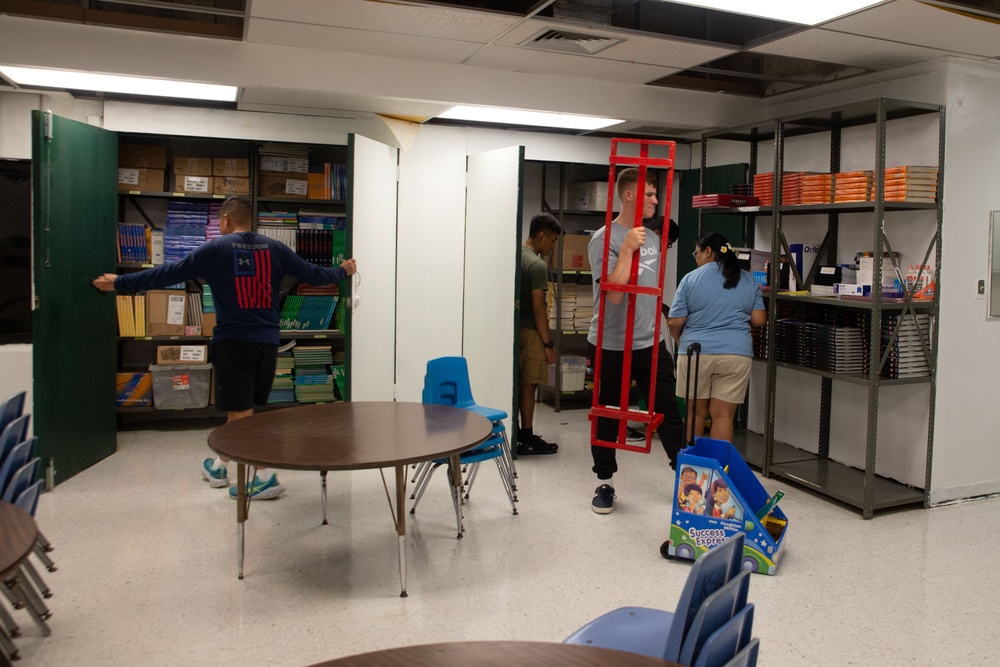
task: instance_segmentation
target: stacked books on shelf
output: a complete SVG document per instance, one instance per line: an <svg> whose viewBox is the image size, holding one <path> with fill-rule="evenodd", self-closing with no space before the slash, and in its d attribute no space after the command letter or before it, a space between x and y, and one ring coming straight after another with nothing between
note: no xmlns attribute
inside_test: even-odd
<svg viewBox="0 0 1000 667"><path fill-rule="evenodd" d="M778 320L776 327L776 360L832 373L849 374L863 374L866 358L863 332L860 328L830 325L814 322L794 320Z"/></svg>
<svg viewBox="0 0 1000 667"><path fill-rule="evenodd" d="M883 357L888 353L888 357L882 368L881 376L892 379L930 376L930 364L924 352L925 347L930 352L930 328L933 317L929 314L907 314L883 313L881 327L881 352ZM889 345L890 338L897 325L899 329L896 339Z"/></svg>
<svg viewBox="0 0 1000 667"><path fill-rule="evenodd" d="M202 288L202 313L215 313L214 298L210 286L206 283Z"/></svg>
<svg viewBox="0 0 1000 667"><path fill-rule="evenodd" d="M346 384L347 380L346 375L346 367L342 364L336 364L331 367L331 373L334 381L337 399L343 401L347 401L347 389Z"/></svg>
<svg viewBox="0 0 1000 667"><path fill-rule="evenodd" d="M938 168L930 166L898 166L886 168L885 173L885 187L884 200L889 201L900 201L932 203L936 202L938 175Z"/></svg>
<svg viewBox="0 0 1000 667"><path fill-rule="evenodd" d="M206 234L209 217L209 201L173 200L168 201L165 227L164 252L165 262L172 262L182 259L194 249L206 241Z"/></svg>
<svg viewBox="0 0 1000 667"><path fill-rule="evenodd" d="M329 328L338 300L338 296L320 295L288 295L283 305L280 316L280 328L285 331L298 330L325 330Z"/></svg>
<svg viewBox="0 0 1000 667"><path fill-rule="evenodd" d="M870 170L858 170L860 171L838 172L834 174L834 181L833 202L840 203L862 201L871 201L874 197L874 173Z"/></svg>
<svg viewBox="0 0 1000 667"><path fill-rule="evenodd" d="M774 189L773 185L774 179L774 172L756 173L753 178L753 195L758 198L760 206L772 206L774 202Z"/></svg>
<svg viewBox="0 0 1000 667"><path fill-rule="evenodd" d="M258 213L257 220L258 226L275 227L287 227L296 228L298 221L298 217L295 212L281 211L262 211Z"/></svg>
<svg viewBox="0 0 1000 667"><path fill-rule="evenodd" d="M296 252L307 261L326 267L339 266L346 258L346 220L343 216L317 211L302 211L298 215L298 231Z"/></svg>
<svg viewBox="0 0 1000 667"><path fill-rule="evenodd" d="M297 230L293 227L272 227L258 226L257 232L262 235L279 241L293 250L296 250L297 238Z"/></svg>
<svg viewBox="0 0 1000 667"><path fill-rule="evenodd" d="M206 228L206 241L210 241L214 239L222 236L218 220L219 214L222 204L221 202L210 202L209 205L208 222Z"/></svg>
<svg viewBox="0 0 1000 667"><path fill-rule="evenodd" d="M277 360L274 380L268 402L269 404L278 403L295 402L294 372L295 360L293 354L289 351L279 353Z"/></svg>
<svg viewBox="0 0 1000 667"><path fill-rule="evenodd" d="M195 329L187 335L200 335L203 324L203 308L202 295L196 292L189 292L187 295L187 321L189 329Z"/></svg>
<svg viewBox="0 0 1000 667"><path fill-rule="evenodd" d="M119 337L145 337L145 297L142 293L137 295L116 295L116 306L118 322Z"/></svg>
<svg viewBox="0 0 1000 667"><path fill-rule="evenodd" d="M561 299L557 303L555 291L555 283L549 282L547 301L549 305L549 325L552 330L557 329L556 313L553 308L558 304L561 330L584 331L589 329L593 315L593 289L589 280L584 283L565 282L562 286Z"/></svg>
<svg viewBox="0 0 1000 667"><path fill-rule="evenodd" d="M343 164L332 164L328 162L321 165L311 165L307 174L308 184L308 198L318 200L341 200L346 199L346 182L347 166Z"/></svg>
<svg viewBox="0 0 1000 667"><path fill-rule="evenodd" d="M330 346L297 346L293 349L294 363L294 386L295 400L299 402L320 402L336 400L334 390L334 383L333 376L329 370L334 361Z"/></svg>
<svg viewBox="0 0 1000 667"><path fill-rule="evenodd" d="M150 234L145 224L129 223L118 223L118 261L121 262L145 264L150 263Z"/></svg>

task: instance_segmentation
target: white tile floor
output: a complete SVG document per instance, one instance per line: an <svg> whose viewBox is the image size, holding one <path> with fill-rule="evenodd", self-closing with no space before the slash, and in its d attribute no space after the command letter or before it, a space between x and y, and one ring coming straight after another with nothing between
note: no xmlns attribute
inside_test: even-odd
<svg viewBox="0 0 1000 667"><path fill-rule="evenodd" d="M613 515L595 515L589 505L596 482L591 470L585 410L554 411L541 404L535 430L561 446L558 455L519 459L519 516L512 516L494 470L483 469L466 510L467 537L455 540L454 517L443 474L435 478L408 531L409 598L399 598L395 535L378 471L330 474L331 526L321 527L318 474L281 472L287 492L278 500L254 504L247 528L246 580L237 581L235 507L225 489L210 489L197 468L207 452L206 429L121 432L118 453L42 496L37 520L54 545L58 572L45 575L53 590L51 636L43 638L24 612L16 612L25 634L18 640L23 666L309 664L339 656L393 646L444 641L514 639L558 642L588 620L619 605L673 608L690 563L662 559L658 549L666 537L673 480L657 440L652 455L622 453L615 483L619 498ZM761 638L760 664L775 667L810 665L996 665L1000 645L995 601L1000 582L994 546L1000 521L1000 501L990 500L886 514L864 522L858 513L782 484L788 493L781 505L790 520L787 549L776 576L753 575L749 594L756 607L754 634ZM779 488L778 481L763 480L769 492Z"/></svg>

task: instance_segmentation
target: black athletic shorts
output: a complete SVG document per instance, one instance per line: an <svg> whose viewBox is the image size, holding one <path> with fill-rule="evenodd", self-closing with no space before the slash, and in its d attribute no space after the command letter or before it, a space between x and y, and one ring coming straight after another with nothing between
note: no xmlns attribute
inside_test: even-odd
<svg viewBox="0 0 1000 667"><path fill-rule="evenodd" d="M214 365L215 403L218 410L233 412L250 410L255 405L265 405L269 397L274 378L278 346L273 344L257 343L234 340L220 340L212 343L212 361Z"/></svg>

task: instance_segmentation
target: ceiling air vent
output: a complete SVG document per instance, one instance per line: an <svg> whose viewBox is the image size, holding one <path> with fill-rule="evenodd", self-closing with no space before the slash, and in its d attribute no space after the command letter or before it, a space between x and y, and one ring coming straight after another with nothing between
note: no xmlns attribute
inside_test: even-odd
<svg viewBox="0 0 1000 667"><path fill-rule="evenodd" d="M521 43L520 46L566 53L588 55L592 55L619 43L625 40L593 34L580 33L554 29L546 29Z"/></svg>

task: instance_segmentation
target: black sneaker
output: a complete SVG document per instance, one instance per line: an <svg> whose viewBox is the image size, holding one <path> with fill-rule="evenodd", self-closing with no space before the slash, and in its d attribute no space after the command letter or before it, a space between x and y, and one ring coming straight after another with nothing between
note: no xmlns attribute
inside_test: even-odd
<svg viewBox="0 0 1000 667"><path fill-rule="evenodd" d="M592 509L595 513L602 514L608 514L612 512L614 508L615 491L613 487L607 484L604 484L596 488L594 497L592 501Z"/></svg>
<svg viewBox="0 0 1000 667"><path fill-rule="evenodd" d="M558 451L558 445L554 443L548 443L538 435L534 435L531 439L526 442L517 442L517 452L519 456L524 455L542 455L553 454Z"/></svg>
<svg viewBox="0 0 1000 667"><path fill-rule="evenodd" d="M645 440L645 433L631 427L626 427L626 440L633 441L640 441Z"/></svg>

